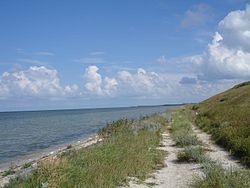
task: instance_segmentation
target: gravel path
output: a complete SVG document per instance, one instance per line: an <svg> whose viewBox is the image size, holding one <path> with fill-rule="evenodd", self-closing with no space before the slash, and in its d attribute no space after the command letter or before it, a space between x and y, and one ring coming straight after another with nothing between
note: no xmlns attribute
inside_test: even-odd
<svg viewBox="0 0 250 188"><path fill-rule="evenodd" d="M214 143L215 142L211 139L211 135L210 135L206 133L194 126L192 127L194 132L197 136L200 141L202 141L203 145L207 148L207 152L206 153L210 158L213 161L220 163L224 169L230 169L235 170L243 168L243 167L239 162L238 160L231 156L230 156L229 152L228 152L223 148Z"/></svg>
<svg viewBox="0 0 250 188"><path fill-rule="evenodd" d="M177 147L174 142L170 137L169 133L166 132L162 134L163 140L160 149L166 150L169 153L165 159L165 167L155 172L153 175L154 178L150 178L146 180L143 184L138 184L135 180L131 181L127 187L134 188L146 188L150 187L163 188L183 188L188 187L191 182L193 181L195 176L199 176L200 177L204 175L201 169L201 165L196 163L181 163L177 162L177 158L176 156L177 152L181 150L181 148ZM224 169L235 170L243 168L240 164L238 160L234 159L226 150L215 144L212 140L210 135L193 126L193 130L196 135L201 142L202 140L202 145L206 148L207 152L206 153L210 158L212 160L217 162L221 164Z"/></svg>
<svg viewBox="0 0 250 188"><path fill-rule="evenodd" d="M202 175L201 168L200 164L192 163L181 163L177 162L177 158L176 156L177 152L182 149L175 146L175 142L171 139L169 133L163 133L162 136L163 138L163 142L160 149L166 150L168 153L167 157L165 159L165 167L155 172L153 175L154 178L147 179L144 184L136 184L136 182L131 181L128 187L137 188L142 188L153 187L151 186L158 188L183 188L188 186L192 181L195 176L200 176Z"/></svg>

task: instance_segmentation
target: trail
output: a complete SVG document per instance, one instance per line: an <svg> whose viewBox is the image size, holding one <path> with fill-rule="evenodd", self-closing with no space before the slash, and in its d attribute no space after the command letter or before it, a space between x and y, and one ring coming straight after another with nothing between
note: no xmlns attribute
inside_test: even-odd
<svg viewBox="0 0 250 188"><path fill-rule="evenodd" d="M134 180L130 181L127 187L134 188L146 188L150 187L161 188L184 188L189 186L197 176L201 177L204 176L201 164L195 163L183 163L177 162L177 157L176 155L182 148L176 146L175 142L171 138L168 132L164 132L162 135L162 141L160 149L167 150L168 154L165 159L165 167L153 173L151 178L148 179L144 182L140 184ZM239 162L239 161L232 157L226 150L215 144L210 135L204 132L193 125L192 124L192 129L202 143L201 145L206 148L206 154L211 160L216 162L222 165L225 170L236 170L244 168Z"/></svg>
<svg viewBox="0 0 250 188"><path fill-rule="evenodd" d="M208 134L199 129L193 125L192 127L194 132L197 136L200 141L202 141L203 146L205 147L207 151L206 153L212 161L214 161L220 164L226 170L235 170L242 169L243 167L238 160L231 156L230 155L228 151L227 151L223 148L219 146L212 140L211 135Z"/></svg>
<svg viewBox="0 0 250 188"><path fill-rule="evenodd" d="M146 180L143 184L136 184L136 182L131 181L128 187L135 188L142 188L153 187L151 186L158 188L183 188L188 186L192 181L195 176L200 176L202 175L201 168L200 164L194 163L181 163L177 162L177 159L176 154L182 149L178 147L176 147L175 143L171 138L168 132L166 132L162 134L163 140L160 149L166 150L168 153L167 157L165 159L165 165L166 166L161 169L156 171L153 175L154 178L150 178Z"/></svg>

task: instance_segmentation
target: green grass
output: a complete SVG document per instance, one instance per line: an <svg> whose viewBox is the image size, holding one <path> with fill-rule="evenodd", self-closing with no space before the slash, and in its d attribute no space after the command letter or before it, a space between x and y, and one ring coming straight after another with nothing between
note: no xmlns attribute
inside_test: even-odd
<svg viewBox="0 0 250 188"><path fill-rule="evenodd" d="M99 131L99 135L104 138L103 142L87 148L78 150L71 149L71 150L52 160L48 160L39 164L38 168L32 175L25 177L19 177L13 180L5 187L14 188L52 187L54 188L79 187L94 188L98 187L103 188L109 188L116 187L121 184L128 182L128 177L135 177L142 181L149 176L152 171L161 165L163 166L165 152L157 149L161 139L161 131L166 123L166 119L160 116L152 116L136 121L128 120L124 119L111 123L105 128Z"/></svg>
<svg viewBox="0 0 250 188"><path fill-rule="evenodd" d="M182 147L184 146L195 145L199 144L199 142L195 134L193 133L191 123L189 119L189 116L185 110L180 110L173 114L173 120L171 128L171 135L176 144Z"/></svg>
<svg viewBox="0 0 250 188"><path fill-rule="evenodd" d="M198 147L194 147L190 146L192 147L188 146L190 147L185 147L184 150L178 152L177 154L177 158L179 162L198 162L200 163L208 160L206 156L205 155L203 148L199 146Z"/></svg>
<svg viewBox="0 0 250 188"><path fill-rule="evenodd" d="M212 188L210 187L217 188L246 188L250 187L250 171L248 170L239 170L235 171L229 170L224 170L221 166L221 165L213 163L213 162L208 160L206 163L203 163L204 168L203 169L204 175L205 173L205 178L197 178L191 186L191 187L200 188Z"/></svg>
<svg viewBox="0 0 250 188"><path fill-rule="evenodd" d="M185 108L184 109L178 110L173 114L173 120L171 124L171 136L178 146L185 148L177 153L177 158L179 162L202 162L207 160L207 158L203 149L201 146L201 142L198 139L195 133L193 132L192 127L192 122L191 117L190 110L189 110Z"/></svg>
<svg viewBox="0 0 250 188"><path fill-rule="evenodd" d="M22 169L24 169L28 168L32 166L32 163L25 163L22 167Z"/></svg>
<svg viewBox="0 0 250 188"><path fill-rule="evenodd" d="M229 150L232 154L240 158L241 162L250 168L250 82L245 82L238 85L227 91L217 95L209 99L191 107L195 111L199 114L195 117L195 123L201 128L206 131L212 134L217 143L223 146Z"/></svg>
<svg viewBox="0 0 250 188"><path fill-rule="evenodd" d="M190 144L185 146L183 150L178 153L177 156L178 161L183 162L196 162L200 163L203 168L201 169L204 173L204 177L197 177L194 182L189 187L202 188L212 188L210 187L217 188L245 188L250 187L250 170L236 170L234 171L230 170L226 170L222 168L221 164L216 163L206 156L206 154L199 141L194 145ZM172 135L175 131L182 132L186 132L188 129L190 134L194 134L193 133L190 128L192 122L193 116L188 108L175 112L172 124Z"/></svg>

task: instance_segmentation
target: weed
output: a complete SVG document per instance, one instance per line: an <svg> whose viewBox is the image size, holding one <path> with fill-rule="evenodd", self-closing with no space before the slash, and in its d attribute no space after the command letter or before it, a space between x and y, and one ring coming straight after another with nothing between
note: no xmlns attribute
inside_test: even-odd
<svg viewBox="0 0 250 188"><path fill-rule="evenodd" d="M25 169L31 167L32 163L25 163L22 167L22 169Z"/></svg>
<svg viewBox="0 0 250 188"><path fill-rule="evenodd" d="M3 177L7 176L12 175L15 173L14 169L11 168L9 169L2 174Z"/></svg>

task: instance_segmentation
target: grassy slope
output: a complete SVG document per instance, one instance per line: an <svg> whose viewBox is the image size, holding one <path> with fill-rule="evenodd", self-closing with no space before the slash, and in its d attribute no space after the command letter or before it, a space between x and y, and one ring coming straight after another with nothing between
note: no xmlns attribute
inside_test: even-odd
<svg viewBox="0 0 250 188"><path fill-rule="evenodd" d="M190 140L196 140L195 133L192 131L191 126L193 118L192 118L194 114L187 108L177 111L173 115L173 120L171 124L172 129L171 130L171 134L173 138L177 143L181 140L182 142L178 145L184 148L177 153L177 157L179 162L197 162L201 164L203 173L204 173L205 177L196 177L190 186L190 187L199 188L241 188L250 187L250 170L234 170L234 171L223 169L220 163L216 163L206 155L206 150L204 150L204 145L200 142L196 141L196 143ZM189 139L191 134L193 139ZM179 138L181 134L181 139Z"/></svg>
<svg viewBox="0 0 250 188"><path fill-rule="evenodd" d="M196 119L196 124L205 130L212 133L217 142L225 147L235 155L239 157L244 164L250 167L250 82L247 82L240 84L227 91L210 98L204 101L199 104L192 107L192 109L198 112Z"/></svg>
<svg viewBox="0 0 250 188"><path fill-rule="evenodd" d="M53 160L39 164L38 168L31 176L25 177L20 177L14 180L8 185L6 187L26 188L41 187L61 187L85 187L90 188L99 187L106 188L116 187L120 184L128 181L128 177L135 177L141 180L145 179L153 169L157 168L161 163L163 166L164 156L164 152L156 149L159 145L161 138L160 132L166 123L166 118L157 115L145 118L138 121L126 120L120 120L112 123L98 133L99 135L104 138L104 141L98 145L79 150L72 150Z"/></svg>

